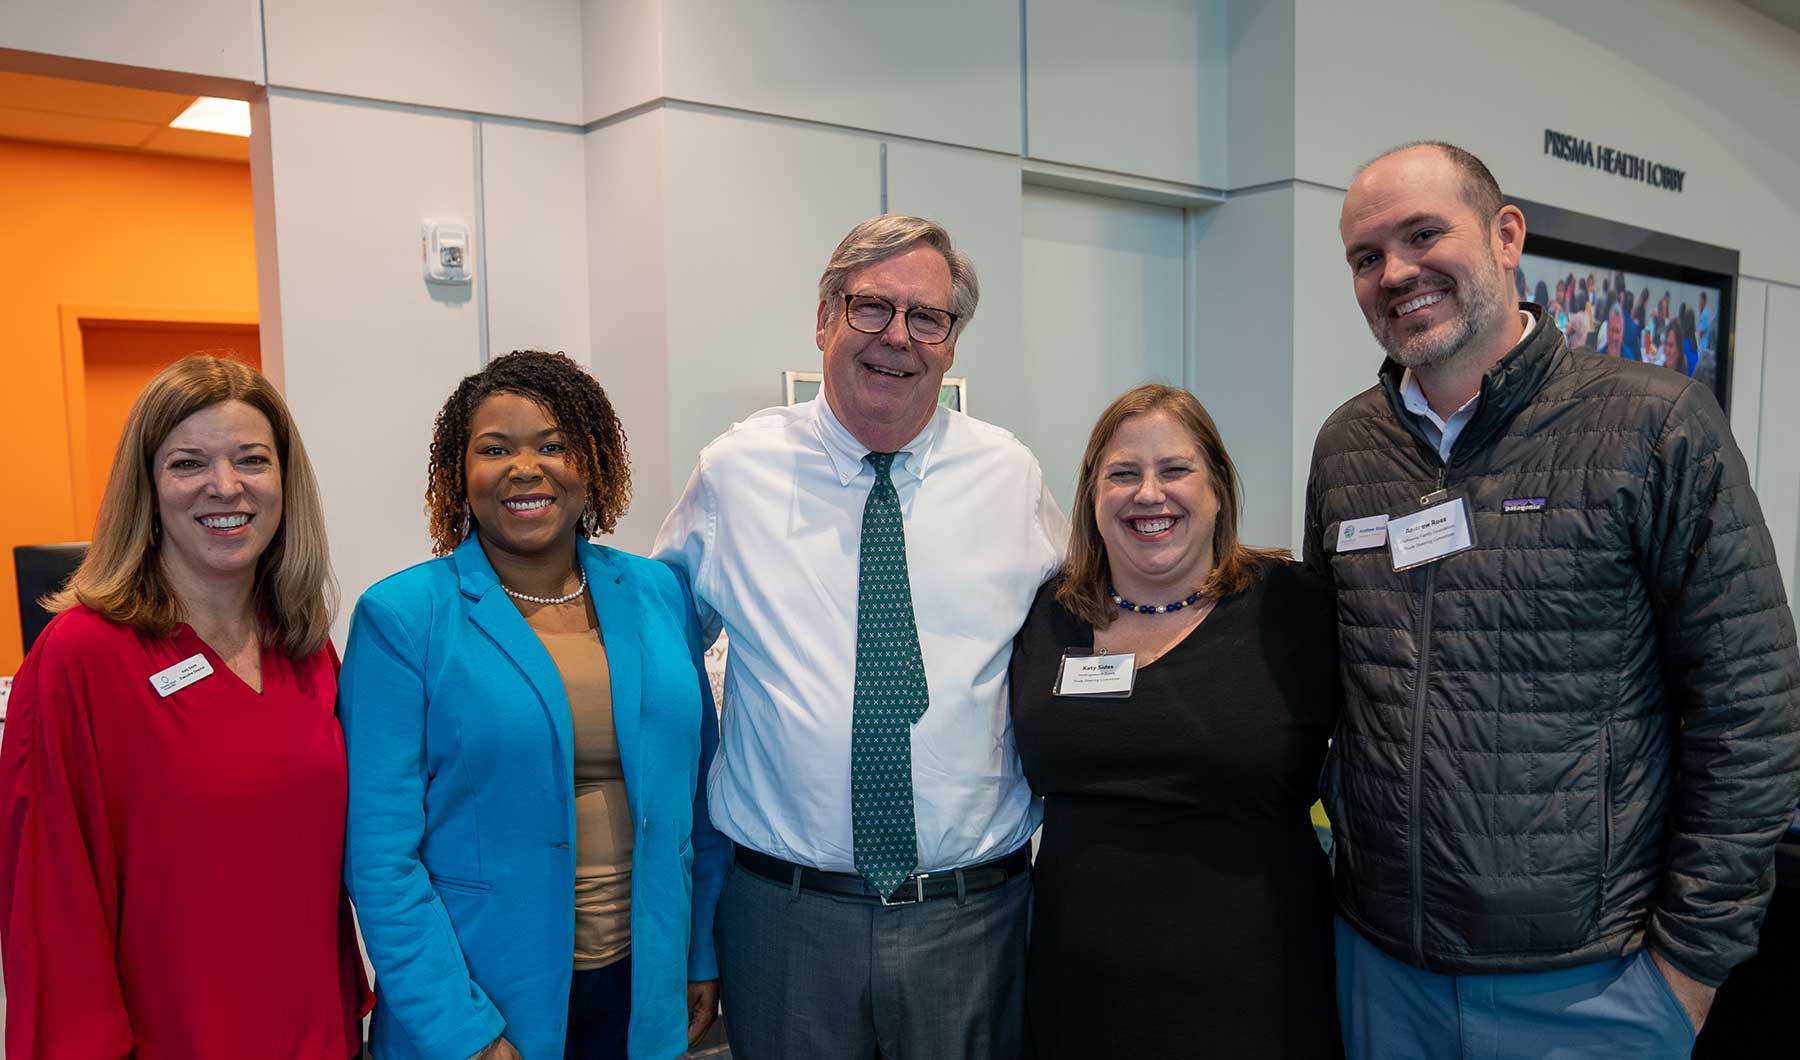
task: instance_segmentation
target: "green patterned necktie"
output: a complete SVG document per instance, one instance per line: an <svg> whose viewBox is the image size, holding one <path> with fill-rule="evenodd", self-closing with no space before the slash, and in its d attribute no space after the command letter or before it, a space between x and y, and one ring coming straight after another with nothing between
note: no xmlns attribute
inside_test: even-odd
<svg viewBox="0 0 1800 1060"><path fill-rule="evenodd" d="M869 453L876 478L864 508L861 543L851 761L854 861L856 869L882 896L890 896L918 864L911 767L911 727L926 713L928 697L910 590L900 507L890 473L895 453Z"/></svg>

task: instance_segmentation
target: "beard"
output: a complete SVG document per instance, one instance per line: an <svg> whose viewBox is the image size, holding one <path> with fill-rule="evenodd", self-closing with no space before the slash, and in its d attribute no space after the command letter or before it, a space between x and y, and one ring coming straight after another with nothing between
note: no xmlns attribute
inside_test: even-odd
<svg viewBox="0 0 1800 1060"><path fill-rule="evenodd" d="M1456 316L1434 328L1404 336L1395 336L1395 317L1384 314L1373 327L1374 336L1393 361L1406 368L1436 367L1450 362L1467 349L1511 305L1506 278L1497 264L1489 260L1465 282L1456 284L1452 292L1457 309Z"/></svg>

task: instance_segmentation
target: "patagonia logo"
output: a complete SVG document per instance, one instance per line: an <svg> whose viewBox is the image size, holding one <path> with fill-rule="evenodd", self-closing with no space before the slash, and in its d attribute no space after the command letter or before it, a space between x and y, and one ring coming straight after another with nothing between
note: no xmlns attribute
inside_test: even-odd
<svg viewBox="0 0 1800 1060"><path fill-rule="evenodd" d="M1529 497L1527 498L1516 498L1504 500L1502 506L1503 513L1509 514L1535 512L1544 510L1546 503L1546 497Z"/></svg>

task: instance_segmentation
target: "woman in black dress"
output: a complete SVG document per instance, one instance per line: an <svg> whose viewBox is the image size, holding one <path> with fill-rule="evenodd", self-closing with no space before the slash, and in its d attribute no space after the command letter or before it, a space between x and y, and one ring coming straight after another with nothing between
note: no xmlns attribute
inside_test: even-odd
<svg viewBox="0 0 1800 1060"><path fill-rule="evenodd" d="M1095 426L1081 466L1069 558L1060 575L1042 588L1017 642L1011 664L1012 719L1026 774L1045 802L1027 977L1027 1020L1036 1060L1115 1058L1328 1058L1341 1054L1335 1007L1329 866L1307 816L1338 708L1333 600L1325 586L1279 552L1247 548L1238 542L1239 484L1211 418L1186 390L1144 385L1115 400ZM1130 695L1118 696L1119 676L1124 655L1132 655Z"/></svg>

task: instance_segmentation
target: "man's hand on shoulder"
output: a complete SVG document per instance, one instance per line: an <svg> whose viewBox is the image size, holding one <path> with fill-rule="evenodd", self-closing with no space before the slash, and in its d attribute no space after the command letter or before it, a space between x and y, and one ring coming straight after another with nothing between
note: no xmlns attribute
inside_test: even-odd
<svg viewBox="0 0 1800 1060"><path fill-rule="evenodd" d="M1662 975L1689 1018L1696 1032L1701 1029L1715 997L1716 988L1707 986L1690 977L1668 961L1656 949L1651 948L1650 955L1657 969Z"/></svg>

